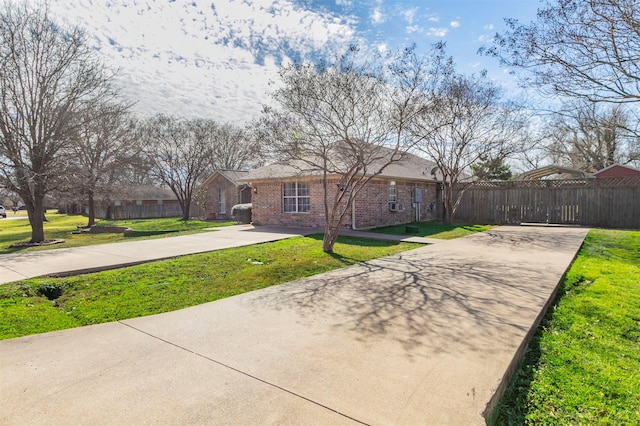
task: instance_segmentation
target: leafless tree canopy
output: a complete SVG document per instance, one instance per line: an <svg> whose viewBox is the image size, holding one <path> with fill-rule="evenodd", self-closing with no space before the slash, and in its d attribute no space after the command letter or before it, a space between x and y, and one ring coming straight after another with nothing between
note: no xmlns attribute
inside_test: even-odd
<svg viewBox="0 0 640 426"><path fill-rule="evenodd" d="M50 19L46 3L33 8L24 2L17 3L5 2L0 10L0 172L3 185L20 195L27 207L32 230L32 242L44 241L43 216L43 203L45 195L58 186L65 174L69 163L73 161L69 145L73 135L77 134L80 113L89 105L101 102L112 95L109 83L111 76L95 58L94 52L86 43L84 33L79 29L59 26Z"/></svg>
<svg viewBox="0 0 640 426"><path fill-rule="evenodd" d="M452 188L470 177L466 174L471 165L487 157L499 162L510 155L521 150L527 135L527 122L522 109L515 105L501 102L501 89L483 75L477 76L467 76L454 73L443 80L436 93L437 101L435 108L425 109L412 126L412 131L425 137L417 148L436 163L438 177L442 179L445 189L444 194L445 222L450 224L462 196L462 190L454 199Z"/></svg>
<svg viewBox="0 0 640 426"><path fill-rule="evenodd" d="M78 132L72 140L71 149L74 160L68 169L69 175L69 188L72 195L88 202L88 226L95 224L95 198L107 199L116 193L127 184L127 169L137 166L141 147L139 140L136 136L135 122L129 113L129 104L110 102L112 103L90 105L77 117L80 121Z"/></svg>
<svg viewBox="0 0 640 426"><path fill-rule="evenodd" d="M160 115L148 120L141 128L140 134L144 141L146 146L145 156L153 166L150 172L160 181L167 185L176 196L181 206L183 214L183 220L190 220L190 207L194 192L198 184L202 182L210 170L210 163L212 155L212 143L207 122L199 119L183 120L170 116Z"/></svg>
<svg viewBox="0 0 640 426"><path fill-rule="evenodd" d="M219 124L212 120L207 120L211 137L213 154L212 152L211 166L213 170L244 170L260 166L264 164L264 158L259 139L252 136L251 129L240 128L230 124Z"/></svg>
<svg viewBox="0 0 640 426"><path fill-rule="evenodd" d="M271 152L279 160L298 167L301 172L316 173L322 176L326 224L323 249L331 252L340 228L355 196L371 178L381 173L388 165L401 159L403 154L412 147L415 141L408 132L408 125L424 102L423 87L430 74L426 62L419 59L410 48L385 61L376 61L363 58L357 48L353 48L348 54L331 63L291 65L280 70L281 86L272 94L280 109L265 109L263 140L268 141ZM330 179L337 179L337 183L330 183Z"/></svg>
<svg viewBox="0 0 640 426"><path fill-rule="evenodd" d="M554 163L565 165L592 173L617 163L626 164L640 160L640 144L638 138L637 120L631 120L623 105L609 106L583 101L570 103L554 115L549 128L547 152Z"/></svg>
<svg viewBox="0 0 640 426"><path fill-rule="evenodd" d="M636 102L640 100L640 3L636 0L559 0L555 2L548 2L544 8L539 10L536 22L526 25L514 20L506 20L511 30L496 36L494 46L484 51L500 58L504 64L529 71L526 83L550 89L554 92L595 102L602 101L621 103Z"/></svg>

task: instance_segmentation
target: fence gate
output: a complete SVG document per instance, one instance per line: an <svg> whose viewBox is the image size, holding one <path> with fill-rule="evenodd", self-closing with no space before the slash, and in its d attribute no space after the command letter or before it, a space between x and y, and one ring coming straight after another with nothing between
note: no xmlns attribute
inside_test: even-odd
<svg viewBox="0 0 640 426"><path fill-rule="evenodd" d="M517 224L525 222L560 224L576 224L594 226L640 228L640 177L624 178L548 180L501 182L477 182L456 189L464 191L460 205L456 214L456 220L478 223L503 224Z"/></svg>

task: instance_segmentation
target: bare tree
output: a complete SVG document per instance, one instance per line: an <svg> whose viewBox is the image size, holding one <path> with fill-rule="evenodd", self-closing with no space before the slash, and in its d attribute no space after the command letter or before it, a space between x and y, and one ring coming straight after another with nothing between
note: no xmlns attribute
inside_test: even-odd
<svg viewBox="0 0 640 426"><path fill-rule="evenodd" d="M210 132L213 145L212 164L214 170L242 170L257 167L264 164L260 140L251 136L251 131L229 124L219 124L212 120L206 120Z"/></svg>
<svg viewBox="0 0 640 426"><path fill-rule="evenodd" d="M466 76L459 74L453 74L444 80L437 92L438 99L437 108L426 109L412 127L413 132L425 136L424 141L416 147L436 163L437 169L432 172L443 181L444 222L448 224L452 222L464 191L464 186L454 194L454 188L459 187L461 182L470 181L470 177L467 173L471 165L485 158L501 161L515 152L521 150L526 132L526 123L522 109L513 104L501 103L501 89L486 78L485 74L478 76Z"/></svg>
<svg viewBox="0 0 640 426"><path fill-rule="evenodd" d="M506 21L510 29L506 33L496 35L494 45L483 51L501 58L502 63L528 72L525 83L549 89L554 93L580 98L595 102L603 101L619 103L636 102L640 99L640 5L637 0L559 0L546 3L545 8L539 10L536 22L525 25L511 19Z"/></svg>
<svg viewBox="0 0 640 426"><path fill-rule="evenodd" d="M160 115L148 120L142 127L140 135L146 142L146 157L153 165L151 172L156 178L168 186L177 197L183 213L182 220L190 220L190 207L194 192L197 186L205 177L210 168L213 144L204 122L200 120L182 120L175 117Z"/></svg>
<svg viewBox="0 0 640 426"><path fill-rule="evenodd" d="M407 49L386 62L364 59L357 48L352 48L346 55L332 63L290 65L280 70L281 84L272 95L280 109L265 109L264 138L270 141L271 153L282 161L297 168L302 172L318 175L322 181L325 228L323 247L324 252L332 252L342 224L354 198L365 185L392 163L399 161L415 142L405 130L419 107L425 105L423 87L430 74L426 62L415 55L413 49Z"/></svg>
<svg viewBox="0 0 640 426"><path fill-rule="evenodd" d="M32 230L31 243L44 242L44 197L59 185L72 159L69 144L78 127L78 116L87 106L109 97L112 93L109 83L111 77L100 62L95 59L95 51L87 44L83 32L77 28L68 28L58 25L51 20L46 3L32 7L27 3L5 2L0 10L0 178L4 186L19 194L26 205Z"/></svg>
<svg viewBox="0 0 640 426"><path fill-rule="evenodd" d="M638 131L630 126L637 123L630 120L622 105L605 106L587 101L579 101L568 104L562 110L555 113L549 128L547 151L554 162L566 165L589 172L595 172L613 164L619 163L626 164L640 159L640 146L638 142Z"/></svg>
<svg viewBox="0 0 640 426"><path fill-rule="evenodd" d="M129 114L129 104L112 102L107 104L91 105L79 115L80 123L77 134L71 146L74 157L74 163L68 171L72 174L70 183L73 193L85 197L88 207L88 227L95 224L95 197L107 198L120 189L126 182L126 174L122 171L137 164L141 147L136 136L134 119Z"/></svg>

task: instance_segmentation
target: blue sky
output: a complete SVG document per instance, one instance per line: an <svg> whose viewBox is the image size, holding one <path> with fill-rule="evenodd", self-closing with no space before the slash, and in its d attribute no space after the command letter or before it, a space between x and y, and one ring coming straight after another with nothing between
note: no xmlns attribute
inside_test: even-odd
<svg viewBox="0 0 640 426"><path fill-rule="evenodd" d="M437 41L445 41L461 72L470 73L488 69L490 77L501 82L513 93L516 89L513 77L499 67L496 59L476 55L478 48L489 43L494 33L504 30L504 17L516 18L524 22L532 21L541 2L533 0L280 0L50 0L54 16L58 21L83 27L99 55L110 65L119 69L117 81L127 99L136 102L135 112L142 115L161 113L210 118L239 125L258 116L262 105L269 102L269 81L277 80L278 66L289 61L320 57L341 51L353 43L381 50L402 47L415 43L421 52Z"/></svg>

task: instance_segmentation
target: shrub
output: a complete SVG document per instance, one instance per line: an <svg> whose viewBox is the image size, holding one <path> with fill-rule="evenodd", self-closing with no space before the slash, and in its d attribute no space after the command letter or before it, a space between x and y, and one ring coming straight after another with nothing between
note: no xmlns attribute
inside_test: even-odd
<svg viewBox="0 0 640 426"><path fill-rule="evenodd" d="M252 206L251 202L246 204L240 204L232 206L231 214L232 218L238 223L247 224L251 223L252 217Z"/></svg>

